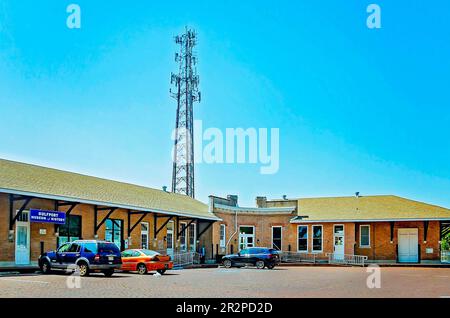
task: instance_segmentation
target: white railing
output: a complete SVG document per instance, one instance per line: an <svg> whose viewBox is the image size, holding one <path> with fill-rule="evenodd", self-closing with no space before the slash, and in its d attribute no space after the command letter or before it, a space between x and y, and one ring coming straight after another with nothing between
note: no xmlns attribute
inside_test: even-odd
<svg viewBox="0 0 450 318"><path fill-rule="evenodd" d="M444 263L450 263L450 251L441 251L441 262Z"/></svg>
<svg viewBox="0 0 450 318"><path fill-rule="evenodd" d="M188 252L189 251L181 252L172 252L168 253L167 250L158 250L157 252L164 255L170 255L172 261L174 265L174 267L184 267L189 266L195 264L200 264L200 262L201 254L192 251Z"/></svg>
<svg viewBox="0 0 450 318"><path fill-rule="evenodd" d="M289 252L288 252L279 252L280 257L280 261L284 263L302 263L300 262L315 263L316 261L316 254L312 253Z"/></svg>
<svg viewBox="0 0 450 318"><path fill-rule="evenodd" d="M367 256L357 255L347 254L343 254L327 253L328 257L328 262L331 264L355 265L360 266L364 266L368 258Z"/></svg>

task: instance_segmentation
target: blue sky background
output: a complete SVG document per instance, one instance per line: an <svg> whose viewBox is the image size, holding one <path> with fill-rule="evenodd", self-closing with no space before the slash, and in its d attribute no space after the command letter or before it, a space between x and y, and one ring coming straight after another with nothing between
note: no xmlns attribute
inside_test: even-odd
<svg viewBox="0 0 450 318"><path fill-rule="evenodd" d="M253 127L280 128L280 171L274 175L260 175L258 165L196 165L197 198L206 202L208 195L239 194L241 205L253 205L255 196L281 197L334 196L360 194L393 194L450 207L450 1L445 1L206 1L72 1L82 7L82 27L79 31L66 28L66 8L71 1L24 1L0 0L0 157L33 163L160 188L171 181L171 132L174 127L175 102L168 96L170 73L177 70L173 57L176 49L171 37L183 31L185 24L194 27L199 35L198 56L203 101L195 109L195 118L203 120L204 127ZM366 6L374 2L382 7L382 30L371 30L366 27Z"/></svg>

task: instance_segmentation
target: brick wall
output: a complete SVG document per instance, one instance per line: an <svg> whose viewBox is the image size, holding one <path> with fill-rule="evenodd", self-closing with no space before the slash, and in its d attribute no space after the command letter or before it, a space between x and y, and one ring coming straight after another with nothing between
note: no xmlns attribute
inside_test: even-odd
<svg viewBox="0 0 450 318"><path fill-rule="evenodd" d="M368 256L369 260L396 260L396 247L398 243L398 228L418 228L419 236L420 251L422 260L440 260L439 237L439 222L435 221L429 221L427 240L425 244L424 239L424 222L395 222L394 231L393 243L390 242L390 222L360 223L336 223L344 225L345 239L345 254L355 254ZM240 213L238 216L238 227L244 225L255 226L255 235L256 245L270 247L271 245L271 227L279 225L283 226L282 239L283 251L297 251L297 228L298 224L290 224L291 215L262 215L246 214ZM332 253L334 249L334 223L302 223L303 226L308 226L308 252L312 254L313 238L312 225L322 225L323 229L323 249L322 253L317 253L317 259L327 259L326 253ZM230 213L216 212L214 213L224 221L216 222L213 226L212 239L215 245L219 243L220 224L226 224L226 240L227 242L235 230L235 215ZM363 224L370 224L370 240L371 246L367 248L360 247L359 228ZM230 243L233 247L234 252L238 251L238 240L239 234L237 233ZM220 254L230 253L231 249L229 245L227 250L219 249ZM427 248L433 248L433 253L427 253Z"/></svg>
<svg viewBox="0 0 450 318"><path fill-rule="evenodd" d="M41 252L41 242L44 242L44 250L51 250L57 248L57 237L54 224L40 223L30 223L30 260L36 262ZM0 262L15 262L15 233L12 242L8 242L9 224L9 200L7 194L0 193ZM95 239L94 230L94 205L79 204L72 210L71 215L79 215L82 219L81 239ZM148 214L141 222L149 222L149 249L164 249L168 246L165 240L167 233L165 226L158 234L155 241L153 237L154 233L154 224L153 214ZM118 209L110 215L110 218L123 220L123 240L128 239L128 219L127 210ZM39 199L33 199L28 205L27 210L33 208L37 209L54 210L55 208L53 200ZM142 243L141 240L141 227L139 223L131 234L131 239L129 242L129 248L140 248ZM97 230L98 239L105 239L105 233L106 225L105 223ZM211 246L211 239L212 233L211 230L204 234L204 244ZM108 211L98 211L97 223L100 223L103 218L107 215ZM134 225L142 215L131 215L130 224ZM168 218L158 218L157 223L157 228L161 227ZM174 247L177 248L179 244L176 236L178 231L174 228ZM20 209L21 201L15 203L14 210ZM45 229L47 234L43 235L40 234L40 229ZM59 211L66 211L68 207L60 207ZM186 233L186 241L188 246L188 238ZM176 228L176 222L174 217L174 225Z"/></svg>
<svg viewBox="0 0 450 318"><path fill-rule="evenodd" d="M440 260L440 245L439 247L440 227L438 221L430 221L428 227L427 241L424 243L424 222L395 222L394 225L393 239L392 243L390 242L391 234L391 227L389 222L359 223L357 225L357 237L356 254L368 256L369 259L384 260L396 260L396 252L398 241L398 228L418 228L418 243L420 247L421 260ZM360 247L359 228L360 224L366 224L370 225L370 248L366 248ZM433 253L426 253L427 248L433 248Z"/></svg>
<svg viewBox="0 0 450 318"><path fill-rule="evenodd" d="M271 247L272 232L272 226L282 226L282 249L287 251L290 244L292 249L296 249L296 233L292 229L293 225L289 223L290 219L295 215L291 214L276 215L274 214L267 215L255 214L246 214L238 213L238 226L254 226L255 242L257 246ZM213 244L219 244L220 240L219 236L220 230L220 224L226 224L226 242L228 242L230 238L235 232L235 214L233 213L215 212L215 215L222 219L224 221L215 222L213 225L213 230L212 237ZM236 233L231 240L230 245L233 245L233 251L237 252L239 248L239 233ZM220 248L219 250L220 254L230 253L232 247L228 246L227 250Z"/></svg>

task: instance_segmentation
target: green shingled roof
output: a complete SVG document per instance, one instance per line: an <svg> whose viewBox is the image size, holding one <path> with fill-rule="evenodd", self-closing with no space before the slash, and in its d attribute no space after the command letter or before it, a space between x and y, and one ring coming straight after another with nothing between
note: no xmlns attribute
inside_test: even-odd
<svg viewBox="0 0 450 318"><path fill-rule="evenodd" d="M0 159L0 192L33 194L38 197L58 198L62 200L70 200L84 203L101 204L108 206L123 208L129 208L135 210L171 213L209 219L218 219L208 211L208 205L184 195L172 193L136 185L110 180L64 171L28 164Z"/></svg>

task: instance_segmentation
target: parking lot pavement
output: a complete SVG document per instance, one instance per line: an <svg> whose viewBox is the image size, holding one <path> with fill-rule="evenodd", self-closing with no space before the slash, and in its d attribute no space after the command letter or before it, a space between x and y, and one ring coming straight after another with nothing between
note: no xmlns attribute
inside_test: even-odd
<svg viewBox="0 0 450 318"><path fill-rule="evenodd" d="M150 274L143 276L131 273L116 273L112 278L107 278L102 274L96 274L80 279L79 284L75 277L62 272L49 275L36 274L14 275L0 275L0 297L157 297L218 297L222 298L233 297L396 297L450 297L450 268L381 268L381 288L368 289L366 281L370 274L366 268L338 267L279 267L272 270L259 270L252 268L230 269L219 268L176 270L171 271L159 277Z"/></svg>

